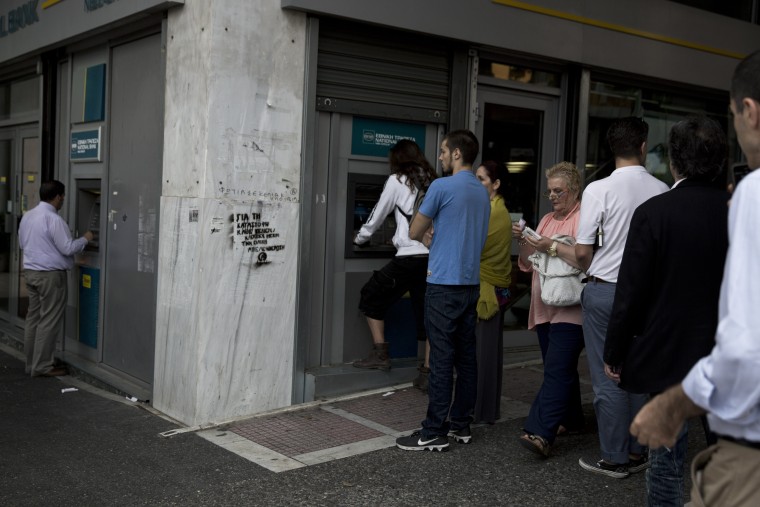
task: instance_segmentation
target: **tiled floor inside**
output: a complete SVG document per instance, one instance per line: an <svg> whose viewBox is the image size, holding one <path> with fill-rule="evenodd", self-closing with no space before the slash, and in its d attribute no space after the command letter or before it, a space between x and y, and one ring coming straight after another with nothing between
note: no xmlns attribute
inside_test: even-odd
<svg viewBox="0 0 760 507"><path fill-rule="evenodd" d="M256 417L220 428L199 432L200 435L269 469L278 472L393 446L397 437L419 427L427 408L427 395L412 387L403 386L396 389L373 393L353 398L326 402L316 406ZM542 382L543 372L541 363L518 367L505 367L503 380L502 421L525 417ZM593 396L585 357L581 357L579 372L581 376L581 390L584 402L590 402Z"/></svg>

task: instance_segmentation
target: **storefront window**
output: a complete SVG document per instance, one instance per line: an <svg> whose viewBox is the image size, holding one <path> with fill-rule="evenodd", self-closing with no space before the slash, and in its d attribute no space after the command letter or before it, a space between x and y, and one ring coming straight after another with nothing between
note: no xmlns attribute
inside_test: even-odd
<svg viewBox="0 0 760 507"><path fill-rule="evenodd" d="M717 93L715 98L706 98L597 81L592 81L589 100L589 125L585 174L585 184L608 176L614 169L614 160L606 140L606 131L615 119L628 116L642 117L649 124L648 150L646 165L648 171L656 177L669 184L674 183L670 173L667 146L668 134L672 125L690 115L703 114L712 117L728 132L731 149L729 164L739 160L741 156L737 151L728 108L728 93L722 100Z"/></svg>
<svg viewBox="0 0 760 507"><path fill-rule="evenodd" d="M738 19L745 21L754 22L752 18L753 14L753 4L758 0L735 0L728 2L724 0L670 0L677 3L686 5L718 14Z"/></svg>
<svg viewBox="0 0 760 507"><path fill-rule="evenodd" d="M36 76L32 78L10 82L0 84L0 120L12 120L22 118L33 114L37 112L39 108L40 93L39 86L39 77Z"/></svg>
<svg viewBox="0 0 760 507"><path fill-rule="evenodd" d="M479 75L482 76L492 77L503 80L552 87L560 87L561 74L556 72L552 72L523 66L519 66L496 62L486 59L479 60Z"/></svg>

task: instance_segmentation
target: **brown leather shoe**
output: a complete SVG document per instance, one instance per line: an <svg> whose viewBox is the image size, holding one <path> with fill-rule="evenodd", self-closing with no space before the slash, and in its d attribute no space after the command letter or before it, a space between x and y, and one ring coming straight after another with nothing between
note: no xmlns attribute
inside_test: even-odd
<svg viewBox="0 0 760 507"><path fill-rule="evenodd" d="M61 367L57 367L50 370L42 375L42 376L46 377L50 377L63 376L68 375L68 372L66 368Z"/></svg>

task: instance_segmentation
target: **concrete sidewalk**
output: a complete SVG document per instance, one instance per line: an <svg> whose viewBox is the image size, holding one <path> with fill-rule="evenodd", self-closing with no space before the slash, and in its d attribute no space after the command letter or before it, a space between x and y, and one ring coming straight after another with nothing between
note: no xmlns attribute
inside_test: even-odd
<svg viewBox="0 0 760 507"><path fill-rule="evenodd" d="M580 455L595 457L599 448L590 404L585 405L590 432L557 440L552 457L545 461L525 451L517 442L524 415L542 380L540 363L505 369L505 399L502 422L473 429L472 445L453 444L449 453L403 452L391 446L396 435L418 427L426 407L425 395L407 387L284 410L201 432L191 432L129 401L80 383L70 377L33 379L23 374L23 362L0 351L0 505L323 505L583 505L594 504L641 505L645 503L644 474L636 474L625 480L615 480L585 472L576 464ZM176 434L167 438L160 434L172 431ZM586 400L590 387L584 382ZM704 445L696 439L692 447ZM77 391L62 391L73 386Z"/></svg>

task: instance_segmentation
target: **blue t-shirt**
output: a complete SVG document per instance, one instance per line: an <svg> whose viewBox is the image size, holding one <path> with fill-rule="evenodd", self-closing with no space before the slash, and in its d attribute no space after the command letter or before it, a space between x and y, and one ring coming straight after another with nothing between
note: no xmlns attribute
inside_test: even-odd
<svg viewBox="0 0 760 507"><path fill-rule="evenodd" d="M433 219L434 231L429 257L427 281L432 284L451 285L479 285L479 268L481 253L487 237L490 214L490 201L488 192L471 171L465 170L448 177L440 178L433 181L427 192L419 210L422 214Z"/></svg>

